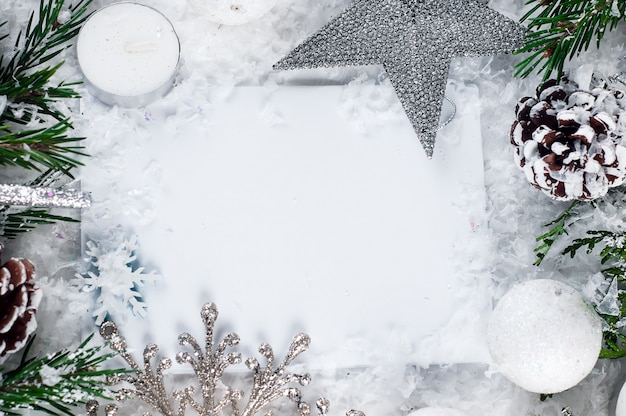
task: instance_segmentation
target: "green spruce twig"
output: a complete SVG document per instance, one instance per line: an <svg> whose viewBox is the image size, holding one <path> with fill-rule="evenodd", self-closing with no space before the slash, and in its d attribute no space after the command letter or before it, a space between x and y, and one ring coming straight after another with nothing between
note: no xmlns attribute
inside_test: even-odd
<svg viewBox="0 0 626 416"><path fill-rule="evenodd" d="M38 10L33 10L25 27L14 39L11 53L0 56L0 166L13 166L37 172L45 171L31 185L53 186L58 177L49 173L59 172L72 179L71 170L81 165L80 158L86 156L81 145L82 137L73 137L70 133L72 123L59 104L61 100L80 97L71 84L61 83L52 86L50 82L64 62L59 62L59 56L71 43L78 33L82 24L88 18L88 8L92 0L78 0L67 6L65 0L40 0ZM32 230L37 225L55 223L59 221L77 221L69 217L50 214L47 209L26 209L0 205L0 235L5 238L14 238L20 233ZM0 42L5 42L12 37L7 33L0 33ZM0 31L6 30L6 22L0 22Z"/></svg>
<svg viewBox="0 0 626 416"><path fill-rule="evenodd" d="M92 0L82 0L67 9L69 16L63 16L65 0L40 0L38 13L33 11L25 29L18 34L14 46L15 53L9 57L0 55L0 95L5 95L11 104L20 106L21 114L16 117L11 106L7 106L0 118L0 122L6 120L27 123L40 115L50 116L60 122L66 118L53 104L57 99L79 97L76 92L63 83L56 86L50 86L49 81L63 63L58 63L52 66L46 66L65 49L71 46L70 42L78 33L82 24L88 16L88 7Z"/></svg>
<svg viewBox="0 0 626 416"><path fill-rule="evenodd" d="M543 74L544 80L548 79L554 71L558 79L562 75L565 62L573 58L589 48L592 42L599 46L606 32L614 30L617 26L626 17L626 0L529 0L527 4L534 5L520 21L530 21L524 45L518 52L529 55L516 65L516 76L525 77L536 71Z"/></svg>
<svg viewBox="0 0 626 416"><path fill-rule="evenodd" d="M75 144L83 138L70 137L68 133L69 127L69 120L64 120L49 127L11 132L8 126L0 126L0 166L17 166L31 170L40 171L45 168L61 171L71 177L70 169L81 166L81 162L76 160L71 156L87 156L82 151L82 147Z"/></svg>
<svg viewBox="0 0 626 416"><path fill-rule="evenodd" d="M550 230L536 238L536 241L541 244L534 249L537 258L533 265L539 265L543 260L557 239L563 235L567 234L567 227L572 224L567 222L574 215L573 211L579 201L575 199L562 214L554 220L544 226L553 226Z"/></svg>
<svg viewBox="0 0 626 416"><path fill-rule="evenodd" d="M601 271L609 283L616 279L618 287L626 284L626 233L601 230L592 230L587 232L587 237L576 239L563 251L563 255L569 255L572 259L583 249L588 255L600 247L600 264L608 266ZM620 330L626 316L626 291L618 290L616 301L619 305L619 312L615 314L607 314L598 312L606 322L607 326L603 333L604 344L599 357L612 359L626 357L626 336Z"/></svg>
<svg viewBox="0 0 626 416"><path fill-rule="evenodd" d="M88 16L87 9L92 0L80 0L76 5L66 8L63 0L40 0L38 12L33 11L25 28L16 38L12 55L0 55L0 98L5 97L7 103L0 113L0 165L13 165L28 169L40 170L48 168L61 169L67 174L71 168L81 165L76 157L85 156L79 143L83 138L70 137L68 133L71 126L70 120L58 107L59 100L79 97L78 93L72 89L74 84L61 83L55 86L50 86L50 81L64 62L51 63L62 51L71 45L70 41L77 35L81 25ZM7 40L6 34L0 40ZM24 130L24 125L30 126Z"/></svg>
<svg viewBox="0 0 626 416"><path fill-rule="evenodd" d="M571 258L575 257L577 252L584 247L586 248L586 253L590 254L598 244L605 243L600 253L601 258L600 263L604 265L612 261L623 262L626 267L626 250L623 245L626 241L626 234L600 230L591 230L586 232L589 237L576 239L563 251L563 254L569 254Z"/></svg>
<svg viewBox="0 0 626 416"><path fill-rule="evenodd" d="M26 355L32 344L32 338L26 349L21 362L17 369L3 373L0 382L0 411L10 415L19 415L19 409L33 409L53 415L74 415L73 406L83 405L89 400L95 397L106 399L114 399L114 393L108 387L107 378L127 374L132 371L124 369L101 369L103 364L118 354L112 353L101 353L105 345L89 346L93 333L75 349L65 349L40 359L26 359Z"/></svg>
<svg viewBox="0 0 626 416"><path fill-rule="evenodd" d="M51 214L48 209L37 208L33 208L22 211L5 214L2 237L9 239L13 239L23 233L33 231L38 225L50 225L59 222L79 223L79 220L67 216Z"/></svg>

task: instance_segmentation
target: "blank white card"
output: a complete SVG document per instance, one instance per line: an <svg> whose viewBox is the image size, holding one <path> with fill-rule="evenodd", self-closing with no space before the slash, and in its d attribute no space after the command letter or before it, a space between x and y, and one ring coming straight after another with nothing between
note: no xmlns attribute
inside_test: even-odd
<svg viewBox="0 0 626 416"><path fill-rule="evenodd" d="M470 260L464 251L478 237L473 231L480 222L484 206L483 165L479 116L477 89L473 87L450 85L447 93L457 104L458 112L452 123L439 132L433 159L429 160L389 86L237 87L228 94L208 97L212 110L175 126L153 123L149 147L128 150L119 166L130 171L124 180L134 181L131 169L159 171L159 186L150 190L155 219L146 224L130 224L141 243L140 260L158 268L165 279L160 285L143 289L150 310L147 319L131 318L123 329L130 345L140 351L147 342L156 343L170 357L179 349L176 340L179 333L187 330L203 341L204 331L198 312L204 302L214 301L219 307L218 334L234 331L241 335L244 355L253 354L260 343L269 341L279 356L285 352L293 335L304 331L312 337L311 349L301 357L309 367L370 365L380 359L423 363L423 358L447 363L460 344L474 341L449 337L432 344L459 304L455 289L466 280ZM98 178L84 178L85 186L98 199ZM478 360L485 349L479 346L461 360ZM381 96L390 96L390 105L375 107Z"/></svg>

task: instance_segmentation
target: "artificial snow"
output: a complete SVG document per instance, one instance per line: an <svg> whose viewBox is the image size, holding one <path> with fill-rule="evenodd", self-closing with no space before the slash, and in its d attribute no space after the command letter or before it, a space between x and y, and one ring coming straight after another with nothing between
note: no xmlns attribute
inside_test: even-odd
<svg viewBox="0 0 626 416"><path fill-rule="evenodd" d="M465 416L465 414L454 409L448 408L441 408L429 407L427 408L423 408L409 414L409 416Z"/></svg>
<svg viewBox="0 0 626 416"><path fill-rule="evenodd" d="M613 279L605 296L601 302L596 306L596 310L600 313L606 315L619 316L621 309L622 305L618 298L618 284L617 279Z"/></svg>
<svg viewBox="0 0 626 416"><path fill-rule="evenodd" d="M54 368L47 365L43 365L39 371L40 376L42 384L49 386L54 386L58 384L62 380L62 376L67 373L61 368Z"/></svg>
<svg viewBox="0 0 626 416"><path fill-rule="evenodd" d="M258 19L267 13L275 4L276 0L189 0L189 4L193 6L198 12L207 16L213 21L219 24L232 25L241 25Z"/></svg>

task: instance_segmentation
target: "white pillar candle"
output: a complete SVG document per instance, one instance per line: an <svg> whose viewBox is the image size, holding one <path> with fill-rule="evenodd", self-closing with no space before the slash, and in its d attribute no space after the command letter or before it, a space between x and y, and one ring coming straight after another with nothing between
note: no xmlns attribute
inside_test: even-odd
<svg viewBox="0 0 626 416"><path fill-rule="evenodd" d="M77 42L77 53L78 61L86 82L92 94L107 104L125 107L136 107L144 105L161 97L172 87L180 55L180 44L173 26L165 16L151 7L131 2L113 3L97 11L86 21L79 34Z"/></svg>
<svg viewBox="0 0 626 416"><path fill-rule="evenodd" d="M191 4L199 13L203 13L207 15L209 19L217 23L227 25L241 25L257 19L261 17L269 11L275 4L277 0L188 0Z"/></svg>

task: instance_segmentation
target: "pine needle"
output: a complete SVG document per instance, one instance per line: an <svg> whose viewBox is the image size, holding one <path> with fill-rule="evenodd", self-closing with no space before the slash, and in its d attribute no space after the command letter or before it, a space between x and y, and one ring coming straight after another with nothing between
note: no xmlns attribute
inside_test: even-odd
<svg viewBox="0 0 626 416"><path fill-rule="evenodd" d="M72 124L59 105L62 100L78 98L79 94L73 88L75 83L59 83L51 86L51 80L63 64L58 58L64 50L72 46L71 42L77 35L83 22L88 18L88 8L92 0L79 0L72 5L66 5L64 0L40 0L38 10L31 13L25 28L16 35L12 47L4 48L15 52L0 56L0 98L8 104L0 109L0 166L12 166L43 173L30 185L37 186L52 186L59 177L56 172L73 179L71 170L82 165L81 158L86 156L80 143L84 138L70 135ZM59 221L77 222L73 218L51 214L45 209L18 209L8 206L0 206L0 234L5 238L13 238L21 233L30 231L38 225L55 223ZM7 42L11 37L9 33L3 33L7 22L0 22L0 42Z"/></svg>
<svg viewBox="0 0 626 416"><path fill-rule="evenodd" d="M626 0L530 0L526 3L533 6L521 21L529 21L525 44L516 54L531 54L516 65L516 76L525 77L536 71L543 74L543 80L549 79L555 72L558 79L562 74L565 63L588 49L593 41L598 47L606 32L614 30L620 21L624 21L626 14Z"/></svg>
<svg viewBox="0 0 626 416"><path fill-rule="evenodd" d="M587 254L591 254L599 248L600 264L607 266L601 271L609 284L615 280L620 288L626 281L626 233L601 230L592 230L587 232L587 237L576 239L563 251L563 255L569 255L572 259L583 249ZM617 289L617 298L611 300L616 306L616 310L609 314L597 309L597 311L607 324L603 332L604 344L599 358L612 359L626 357L626 336L622 332L622 327L626 319L626 291Z"/></svg>
<svg viewBox="0 0 626 416"><path fill-rule="evenodd" d="M108 387L107 378L133 372L125 369L101 369L102 364L114 357L116 353L101 353L105 345L90 346L93 333L75 349L64 349L40 359L25 359L33 341L31 337L20 365L17 369L3 373L0 382L0 411L10 415L17 415L19 409L34 409L53 415L74 415L73 406L83 405L90 399L97 397L105 399L113 399L114 393Z"/></svg>

